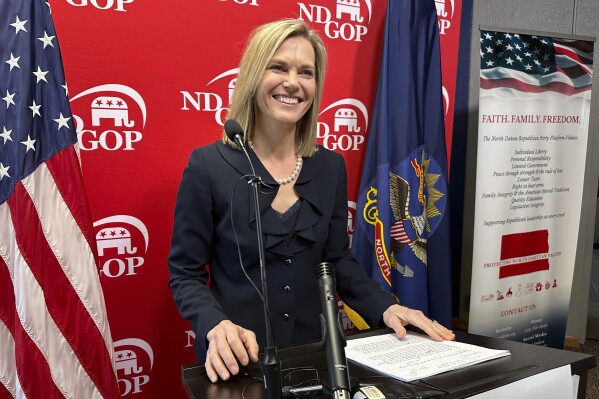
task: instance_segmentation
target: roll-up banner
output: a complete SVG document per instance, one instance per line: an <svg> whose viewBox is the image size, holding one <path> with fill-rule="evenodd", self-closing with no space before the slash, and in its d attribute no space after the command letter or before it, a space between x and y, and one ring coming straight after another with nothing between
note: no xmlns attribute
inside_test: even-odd
<svg viewBox="0 0 599 399"><path fill-rule="evenodd" d="M563 347L572 283L579 227L589 124L594 38L528 31L513 31L502 28L480 26L480 84L478 150L472 280L469 325L469 332L483 335L559 348Z"/></svg>

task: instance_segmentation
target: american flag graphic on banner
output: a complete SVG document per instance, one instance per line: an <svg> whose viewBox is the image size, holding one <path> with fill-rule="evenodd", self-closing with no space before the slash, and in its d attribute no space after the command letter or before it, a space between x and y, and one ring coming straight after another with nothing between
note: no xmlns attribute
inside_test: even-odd
<svg viewBox="0 0 599 399"><path fill-rule="evenodd" d="M481 89L503 88L507 93L520 92L538 93L543 92L555 92L570 96L586 92L591 90L593 54L593 42L580 40L559 39L539 36L487 31L480 31L480 40L481 74L480 83Z"/></svg>
<svg viewBox="0 0 599 399"><path fill-rule="evenodd" d="M113 346L106 314L104 299L96 266L97 258L91 217L84 189L78 157L74 147L77 142L57 39L48 3L40 0L1 0L0 6L0 278L0 397L33 398L107 398L120 397L113 365Z"/></svg>

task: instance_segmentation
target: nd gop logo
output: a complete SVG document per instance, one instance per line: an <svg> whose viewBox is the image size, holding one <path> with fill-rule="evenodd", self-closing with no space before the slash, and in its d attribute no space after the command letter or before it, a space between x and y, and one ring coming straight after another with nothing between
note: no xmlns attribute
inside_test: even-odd
<svg viewBox="0 0 599 399"><path fill-rule="evenodd" d="M332 39L361 42L363 37L367 34L368 30L366 25L369 24L372 16L372 5L370 0L353 0L336 0L334 8L328 8L321 5L298 3L299 7L299 19L307 20L313 23L324 25L324 31L326 36ZM364 15L364 5L367 10L367 21L365 21Z"/></svg>
<svg viewBox="0 0 599 399"><path fill-rule="evenodd" d="M234 68L220 74L207 83L206 87L214 85L205 91L197 91L193 92L185 91L181 91L183 103L180 110L187 111L194 109L197 111L214 113L214 117L217 124L223 126L227 114L231 103L239 70L239 68ZM222 94L220 95L214 92L217 91Z"/></svg>
<svg viewBox="0 0 599 399"><path fill-rule="evenodd" d="M439 33L443 36L446 32L446 30L450 28L452 19L454 14L454 7L455 9L454 0L435 0L435 5L436 5L438 21L439 29ZM447 8L450 7L450 9Z"/></svg>
<svg viewBox="0 0 599 399"><path fill-rule="evenodd" d="M144 100L138 92L128 86L117 84L105 84L88 89L71 98L71 103L77 106L78 114L74 116L80 149L84 151L92 151L101 148L108 151L125 150L135 150L134 145L142 139L141 129L146 125L146 106Z"/></svg>
<svg viewBox="0 0 599 399"><path fill-rule="evenodd" d="M142 266L145 260L143 256L147 253L149 238L146 226L138 219L134 217L126 215L117 215L104 218L93 223L95 234L97 248L101 266L100 273L108 277L113 278L120 277L124 275L129 276L137 275L137 268Z"/></svg>
<svg viewBox="0 0 599 399"><path fill-rule="evenodd" d="M330 105L320 112L317 127L317 137L325 148L332 150L351 151L358 151L365 141L364 134L368 127L368 113L366 108L362 102L356 99L347 98L336 102Z"/></svg>
<svg viewBox="0 0 599 399"><path fill-rule="evenodd" d="M87 6L91 6L97 9L102 10L112 10L117 11L126 12L125 8L125 4L130 4L135 0L65 0L70 4L74 6L82 7Z"/></svg>
<svg viewBox="0 0 599 399"><path fill-rule="evenodd" d="M114 342L114 357L119 389L122 397L132 393L133 394L142 392L142 386L148 383L150 379L149 375L153 367L154 359L153 351L150 345L144 340L137 338L127 338Z"/></svg>

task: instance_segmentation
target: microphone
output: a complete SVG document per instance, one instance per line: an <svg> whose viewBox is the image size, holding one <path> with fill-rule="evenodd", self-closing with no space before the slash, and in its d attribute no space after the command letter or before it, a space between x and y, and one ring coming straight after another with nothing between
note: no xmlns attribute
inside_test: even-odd
<svg viewBox="0 0 599 399"><path fill-rule="evenodd" d="M256 222L258 251L261 276L262 294L266 328L266 344L264 352L264 357L261 363L261 367L263 375L264 383L268 399L281 399L282 395L281 361L278 359L273 329L270 320L270 315L268 302L267 287L266 265L264 251L262 227L259 202L258 187L261 179L255 175L255 170L243 141L244 132L238 122L233 119L229 119L224 124L225 132L228 138L238 144L244 153L247 159L253 175L249 182L253 187Z"/></svg>
<svg viewBox="0 0 599 399"><path fill-rule="evenodd" d="M240 147L245 148L245 143L244 145L243 139L244 133L242 128L236 120L232 119L228 119L224 125L225 132L228 138L232 141L238 144ZM253 170L253 166L250 160L250 164Z"/></svg>
<svg viewBox="0 0 599 399"><path fill-rule="evenodd" d="M327 362L329 373L331 394L335 399L349 399L351 389L346 357L344 348L346 344L342 321L338 309L338 305L336 293L335 272L333 265L327 262L323 262L318 265L317 275L320 292L321 304L322 312L320 316L323 340L326 346Z"/></svg>

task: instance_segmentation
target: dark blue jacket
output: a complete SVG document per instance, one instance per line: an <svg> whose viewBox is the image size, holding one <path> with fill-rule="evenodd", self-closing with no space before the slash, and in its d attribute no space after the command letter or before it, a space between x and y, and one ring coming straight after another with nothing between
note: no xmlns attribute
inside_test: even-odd
<svg viewBox="0 0 599 399"><path fill-rule="evenodd" d="M231 212L245 269L257 288L261 288L254 207L252 189L243 176L249 174L249 166L242 152L218 142L193 151L183 175L177 196L171 248L168 260L170 275L169 284L180 314L190 322L196 335L195 346L198 361L203 362L205 358L207 332L222 320L228 319L256 333L261 350L265 343L265 327L263 307L258 295L243 273L239 261L235 235L231 222ZM327 261L335 265L338 293L345 302L362 316L371 327L382 324L382 312L396 301L367 276L348 249L346 171L342 156L320 147L314 156L305 158L301 172L295 184L296 191L303 200L292 241L285 241L289 233L271 206L278 188L277 184L254 154L250 151L256 172L269 187L260 188L260 202L267 272L270 310L278 348L321 339L319 315L321 310L316 271L319 263Z"/></svg>

